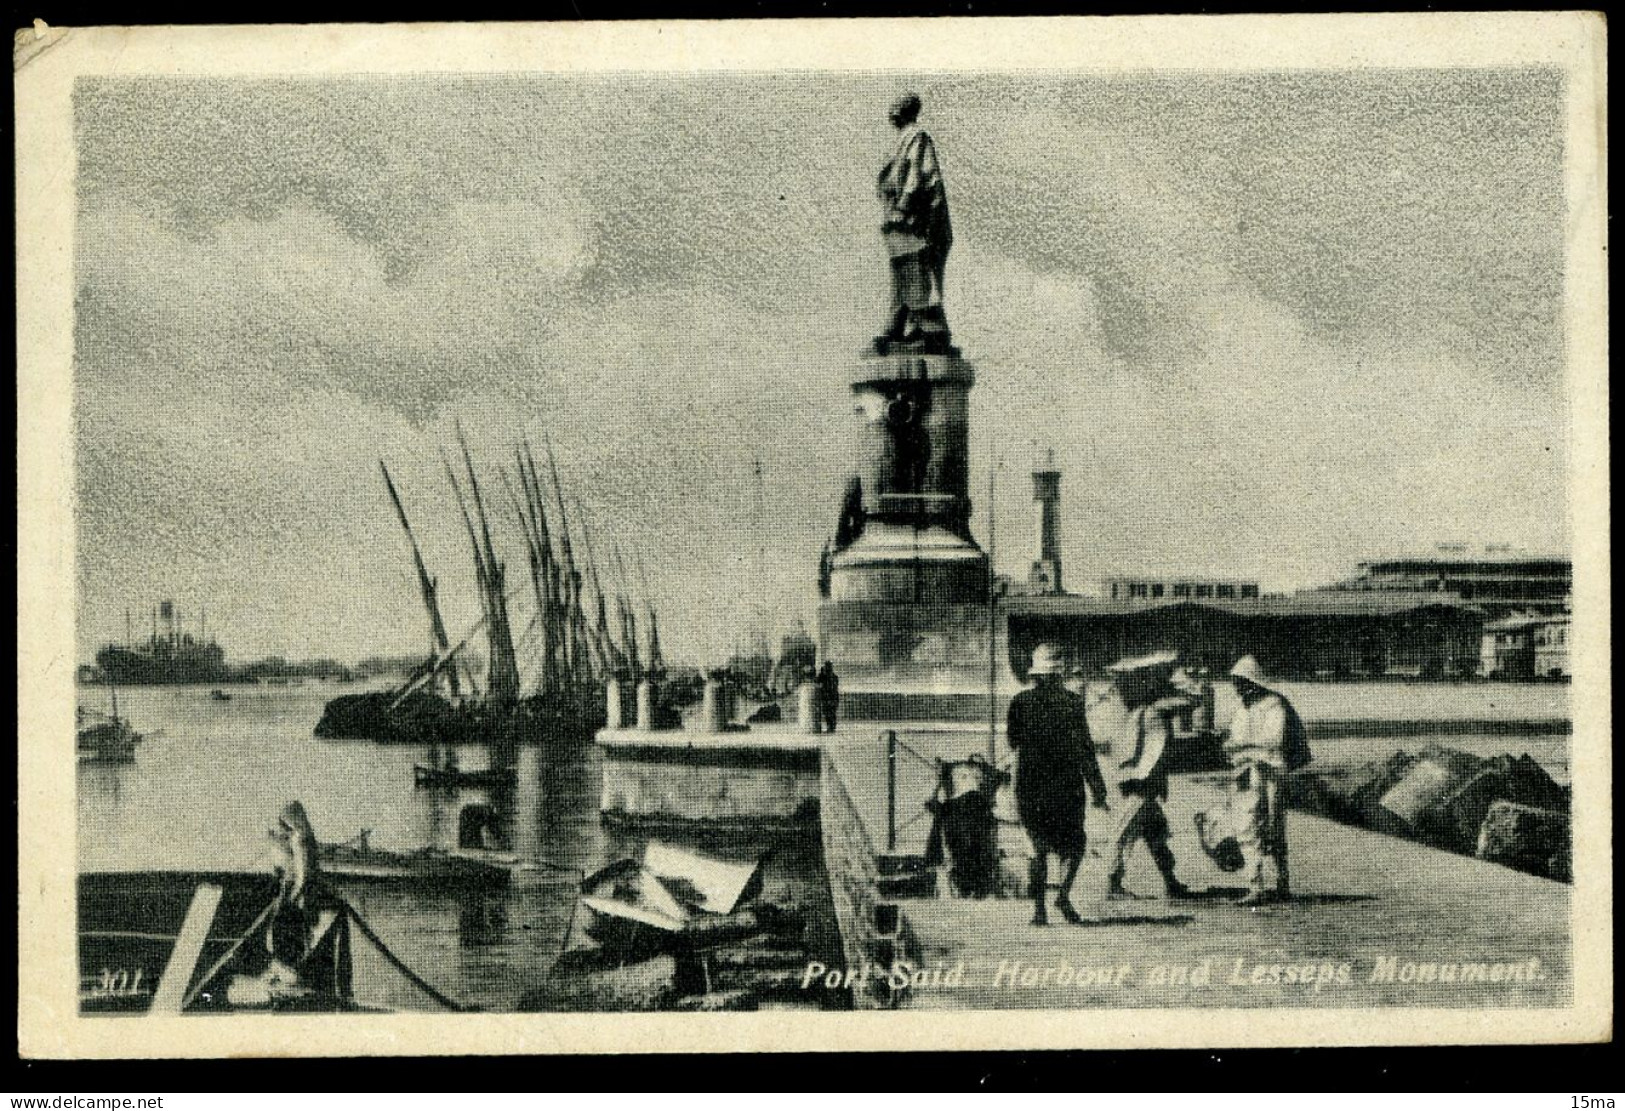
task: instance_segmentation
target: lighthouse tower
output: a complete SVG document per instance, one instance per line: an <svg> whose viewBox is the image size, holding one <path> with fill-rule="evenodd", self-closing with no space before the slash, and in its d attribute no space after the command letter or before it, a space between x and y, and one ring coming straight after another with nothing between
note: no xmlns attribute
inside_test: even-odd
<svg viewBox="0 0 1625 1111"><path fill-rule="evenodd" d="M1029 588L1036 594L1058 594L1063 592L1059 534L1060 473L1055 466L1053 450L1049 450L1042 464L1033 471L1033 495L1037 510L1037 547L1038 557L1032 565L1029 576Z"/></svg>

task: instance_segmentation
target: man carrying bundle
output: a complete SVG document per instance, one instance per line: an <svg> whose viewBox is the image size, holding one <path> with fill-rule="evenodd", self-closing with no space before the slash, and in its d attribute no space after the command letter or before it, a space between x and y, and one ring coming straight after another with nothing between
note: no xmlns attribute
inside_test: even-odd
<svg viewBox="0 0 1625 1111"><path fill-rule="evenodd" d="M1192 700L1179 695L1169 682L1179 655L1171 650L1116 663L1109 667L1128 713L1124 727L1123 777L1119 785L1127 815L1116 841L1107 892L1108 899L1126 899L1138 897L1124 887L1127 857L1136 842L1144 841L1164 881L1168 898L1182 898L1191 894L1175 873L1175 859L1169 845L1171 831L1162 803L1168 796L1168 774L1165 764L1170 739L1174 732L1173 718L1192 709Z"/></svg>

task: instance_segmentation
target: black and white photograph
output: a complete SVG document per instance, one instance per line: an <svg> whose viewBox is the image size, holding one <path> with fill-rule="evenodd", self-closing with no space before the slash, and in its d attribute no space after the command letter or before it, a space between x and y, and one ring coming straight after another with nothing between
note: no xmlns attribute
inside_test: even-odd
<svg viewBox="0 0 1625 1111"><path fill-rule="evenodd" d="M526 1046L614 1050L623 1015L659 1016L685 1049L1197 1044L1591 1040L1611 1031L1609 844L1611 777L1601 17L1557 15L463 26L441 45L403 28L49 29L18 35L20 761L24 1055L301 1053L295 1031L316 1016L351 1053L395 1053L367 1031L410 1029L412 1052L497 1052L517 1030L555 1031ZM481 1014L524 1018L481 1042Z"/></svg>

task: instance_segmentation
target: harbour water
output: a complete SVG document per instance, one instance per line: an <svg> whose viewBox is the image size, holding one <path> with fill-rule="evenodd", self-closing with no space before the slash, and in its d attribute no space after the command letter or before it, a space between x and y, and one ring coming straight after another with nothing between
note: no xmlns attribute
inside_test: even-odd
<svg viewBox="0 0 1625 1111"><path fill-rule="evenodd" d="M78 858L81 871L267 869L272 859L267 830L285 801L302 801L321 840L341 842L367 829L373 846L401 850L458 844L458 816L467 805L487 804L500 816L514 849L551 865L537 880L506 891L461 893L355 886L345 893L397 954L444 992L483 1009L511 1010L554 961L573 929L577 879L636 846L602 826L599 816L598 750L588 737L561 738L547 747L520 749L515 789L495 794L487 789L431 790L413 786L413 765L435 759L426 747L318 740L310 732L328 698L361 688L311 681L299 686L232 687L230 701L214 701L205 687L147 687L120 690L119 709L147 739L130 765L81 764L78 770ZM1290 692L1309 720L1534 721L1567 717L1568 689L1552 685L1307 684ZM1568 782L1570 738L1565 732L1524 735L1489 731L1476 735L1342 737L1316 744L1317 758L1343 760L1416 749L1431 739L1481 755L1528 752L1560 781ZM818 902L827 882L816 844L764 843L771 849L766 892L805 905ZM899 793L925 797L932 785L927 769L909 769ZM485 746L468 745L457 751L459 767L476 770L490 760ZM81 706L107 709L107 691L89 686L78 692ZM828 947L830 924L824 914L814 924L814 946Z"/></svg>
<svg viewBox="0 0 1625 1111"><path fill-rule="evenodd" d="M148 687L119 690L119 709L146 738L131 764L80 764L78 771L78 860L81 871L268 869L274 858L267 832L285 801L301 800L321 841L343 841L366 829L373 847L399 850L458 846L458 814L469 805L488 804L498 813L514 849L551 866L505 891L453 891L346 884L345 895L398 956L451 998L488 1010L510 1011L546 971L581 924L573 921L579 877L636 849L635 838L606 830L599 819L598 752L590 737L560 738L551 747L519 749L516 787L502 793L483 788L427 789L414 787L412 765L434 759L426 746L319 740L310 734L326 700L357 687L309 681L303 685L232 687L230 701L214 701L205 687ZM828 888L817 847L764 833L761 843L735 846L770 853L763 894L806 907ZM460 768L471 770L488 765L487 746L464 745L456 752ZM825 947L832 924L816 913L809 929L811 945ZM89 686L79 691L80 705L105 710L107 691ZM388 996L368 1001L388 1007Z"/></svg>

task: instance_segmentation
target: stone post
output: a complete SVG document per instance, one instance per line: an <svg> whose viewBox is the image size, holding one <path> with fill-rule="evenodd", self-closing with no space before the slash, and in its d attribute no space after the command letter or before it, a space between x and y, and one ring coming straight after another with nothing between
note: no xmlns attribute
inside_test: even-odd
<svg viewBox="0 0 1625 1111"><path fill-rule="evenodd" d="M618 678L610 678L606 684L606 726L611 729L622 729L631 724L628 702L629 684Z"/></svg>
<svg viewBox="0 0 1625 1111"><path fill-rule="evenodd" d="M657 702L657 687L653 680L646 679L638 684L636 692L636 727L641 731L652 731L656 728L655 719L655 710Z"/></svg>
<svg viewBox="0 0 1625 1111"><path fill-rule="evenodd" d="M819 686L814 680L805 680L799 686L797 692L797 720L800 731L806 734L815 734L819 732L818 708Z"/></svg>
<svg viewBox="0 0 1625 1111"><path fill-rule="evenodd" d="M727 698L723 683L714 676L706 680L703 690L700 720L701 731L713 733L723 732L729 720Z"/></svg>

